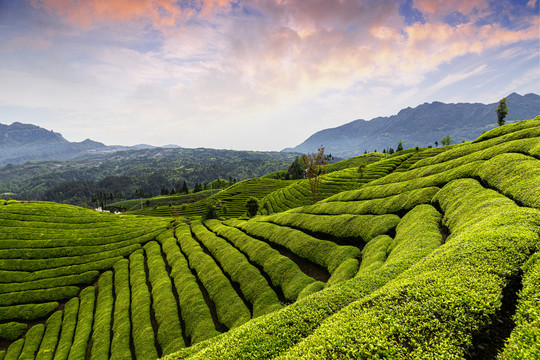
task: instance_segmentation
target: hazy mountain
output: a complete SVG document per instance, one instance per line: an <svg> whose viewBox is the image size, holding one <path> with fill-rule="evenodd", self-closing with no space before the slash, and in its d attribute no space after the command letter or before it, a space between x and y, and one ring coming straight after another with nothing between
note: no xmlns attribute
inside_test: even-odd
<svg viewBox="0 0 540 360"><path fill-rule="evenodd" d="M102 143L87 139L81 142L69 142L59 133L54 132L35 125L15 122L10 125L0 124L0 166L8 164L19 164L29 162L42 161L79 159L84 157L115 152L123 150L131 150L152 149L157 147L145 144L140 144L132 146L118 146L120 145L107 146ZM176 145L167 145L166 148L181 148Z"/></svg>
<svg viewBox="0 0 540 360"><path fill-rule="evenodd" d="M402 140L405 148L409 147L434 145L435 141L441 142L441 138L447 135L453 137L455 143L472 140L484 132L497 126L495 110L499 102L490 104L468 103L447 104L439 102L421 104L414 108L407 108L402 110L396 115L388 117L379 117L368 121L360 119L338 127L320 131L314 134L301 144L293 148L287 148L281 151L288 152L298 152L302 153L315 152L320 145L325 146L326 153L345 158L376 150L381 152L388 147L397 148L398 141ZM507 122L532 118L540 114L540 96L532 93L523 96L513 93L507 97L508 112Z"/></svg>

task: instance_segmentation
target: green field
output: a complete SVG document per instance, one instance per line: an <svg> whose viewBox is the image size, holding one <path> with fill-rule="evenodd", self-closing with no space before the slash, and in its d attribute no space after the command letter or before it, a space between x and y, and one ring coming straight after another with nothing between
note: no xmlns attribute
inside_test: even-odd
<svg viewBox="0 0 540 360"><path fill-rule="evenodd" d="M242 181L203 200L185 205L158 206L117 215L47 202L0 201L0 360L15 359L489 359L540 359L540 133L540 117L504 126L485 133L475 141L442 148L409 150L387 157L365 155L334 164L321 180L321 199L313 204L308 181L261 178ZM227 214L220 219L200 220L207 203L212 200L227 204ZM252 196L261 200L260 214L250 219L244 216L246 199Z"/></svg>

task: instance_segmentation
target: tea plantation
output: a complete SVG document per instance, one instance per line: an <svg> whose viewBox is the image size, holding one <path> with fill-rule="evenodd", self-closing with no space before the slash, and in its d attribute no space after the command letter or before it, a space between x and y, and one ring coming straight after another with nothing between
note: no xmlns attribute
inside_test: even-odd
<svg viewBox="0 0 540 360"><path fill-rule="evenodd" d="M0 201L0 360L17 359L398 359L540 359L540 116L535 119L498 127L472 142L448 147L401 152L390 157L342 163L321 178L321 200L313 204L307 180L286 181L262 178L239 183L215 195L230 207L227 219L202 221L189 215L199 215L204 204L194 203L174 211L168 206L136 212L140 215L103 214L73 206L34 202ZM240 217L244 201L251 195L263 200L260 214L250 219Z"/></svg>

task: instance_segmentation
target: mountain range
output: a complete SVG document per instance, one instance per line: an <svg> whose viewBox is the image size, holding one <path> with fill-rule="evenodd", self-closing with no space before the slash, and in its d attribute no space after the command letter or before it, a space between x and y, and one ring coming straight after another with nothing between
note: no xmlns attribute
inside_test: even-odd
<svg viewBox="0 0 540 360"><path fill-rule="evenodd" d="M338 127L322 130L312 135L297 147L283 149L284 152L296 152L303 153L316 152L320 145L324 146L326 152L340 158L347 158L375 150L381 152L385 149L390 148L396 149L399 141L403 142L403 148L435 146L436 140L439 144L442 138L448 135L452 137L454 143L473 140L483 133L497 126L495 110L499 102L490 104L472 103L451 103L434 102L422 104L414 108L409 107L400 111L395 115L387 117L378 117L368 121L359 119ZM506 118L507 122L532 118L540 114L540 96L532 93L524 95L513 93L508 96L506 101L509 112Z"/></svg>

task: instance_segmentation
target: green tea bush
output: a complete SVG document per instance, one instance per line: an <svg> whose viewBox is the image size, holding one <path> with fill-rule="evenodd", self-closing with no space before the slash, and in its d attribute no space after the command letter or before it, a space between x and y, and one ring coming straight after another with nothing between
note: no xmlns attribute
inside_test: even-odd
<svg viewBox="0 0 540 360"><path fill-rule="evenodd" d="M212 258L212 257L204 253L198 242L192 238L191 234L187 225L181 225L174 230L183 253L186 254L190 268L195 270L201 282L208 292L210 297L216 306L216 310L219 321L229 328L234 328L248 321L251 317L250 311L236 292L227 278Z"/></svg>
<svg viewBox="0 0 540 360"><path fill-rule="evenodd" d="M144 258L142 250L130 255L129 260L131 292L132 294L131 311L132 327L132 337L135 350L135 354L136 358L149 359L155 359L159 357L154 341L154 332L151 321L151 298L149 290L147 286L147 280L145 271Z"/></svg>
<svg viewBox="0 0 540 360"><path fill-rule="evenodd" d="M110 360L119 360L132 358L130 345L131 333L131 320L130 316L131 298L129 278L129 260L123 259L114 264L113 270L114 278L114 295L115 293L114 304L112 330L112 337L111 344L115 344L110 349Z"/></svg>
<svg viewBox="0 0 540 360"><path fill-rule="evenodd" d="M88 341L92 330L94 310L95 298L95 288L91 286L82 290L80 294L80 304L76 327L72 345L70 349L68 358L69 360L73 359L75 360L80 359L84 360L86 356Z"/></svg>
<svg viewBox="0 0 540 360"><path fill-rule="evenodd" d="M46 302L46 303L5 306L0 307L0 321L4 322L16 320L17 321L29 321L41 319L46 317L52 313L58 306L58 302Z"/></svg>
<svg viewBox="0 0 540 360"><path fill-rule="evenodd" d="M540 287L540 253L536 252L527 262L524 266L523 287L519 294L517 309L514 318L516 325L507 341L504 349L498 358L505 359L535 359L540 357L540 299L538 295Z"/></svg>
<svg viewBox="0 0 540 360"><path fill-rule="evenodd" d="M367 273L375 270L382 266L386 260L389 252L389 246L393 243L394 239L387 235L381 235L371 240L362 250L362 260L357 274Z"/></svg>
<svg viewBox="0 0 540 360"><path fill-rule="evenodd" d="M249 258L251 262L255 263L261 266L264 272L268 275L272 282L273 286L280 287L285 298L289 301L295 301L302 290L307 286L314 282L314 280L301 271L297 264L264 242L250 237L240 230L233 227L239 220L227 220L227 226L217 221L208 221L206 224L209 228L220 236L224 237Z"/></svg>
<svg viewBox="0 0 540 360"><path fill-rule="evenodd" d="M248 234L266 239L268 241L285 247L297 255L313 262L314 263L327 268L331 275L337 267L345 260L351 258L355 258L360 256L360 250L352 246L340 246L332 242L315 238L300 231L289 228L283 227L270 223L256 221L241 222L238 226Z"/></svg>
<svg viewBox="0 0 540 360"><path fill-rule="evenodd" d="M157 332L157 339L164 355L174 352L186 346L183 339L177 303L172 291L171 279L166 269L160 246L157 242L153 241L145 245L144 248L146 254L149 279L151 285L153 302L152 304L158 327Z"/></svg>
<svg viewBox="0 0 540 360"><path fill-rule="evenodd" d="M45 279L23 282L0 283L0 294L4 293L43 289L73 285L88 285L92 283L99 277L99 271L89 271L81 274L73 275L61 276Z"/></svg>
<svg viewBox="0 0 540 360"><path fill-rule="evenodd" d="M19 339L11 344L8 348L5 354L4 360L15 360L19 359L20 354L22 350L24 343L24 339Z"/></svg>
<svg viewBox="0 0 540 360"><path fill-rule="evenodd" d="M327 286L333 285L343 281L348 280L352 278L357 274L359 268L360 262L356 259L347 259L339 265L327 282Z"/></svg>
<svg viewBox="0 0 540 360"><path fill-rule="evenodd" d="M535 118L530 120L517 122L518 123L508 124L495 128L482 134L476 139L472 142L475 143L480 142L512 133L517 132L524 130L526 131L530 128L540 127L540 115Z"/></svg>
<svg viewBox="0 0 540 360"><path fill-rule="evenodd" d="M27 324L11 321L13 322L0 323L0 340L7 341L13 341L17 339L23 335L27 328Z"/></svg>
<svg viewBox="0 0 540 360"><path fill-rule="evenodd" d="M52 360L54 353L60 334L62 323L62 312L63 311L59 310L49 317L46 322L44 335L35 358L37 360Z"/></svg>
<svg viewBox="0 0 540 360"><path fill-rule="evenodd" d="M171 268L171 276L174 282L176 290L178 294L178 299L182 317L185 325L186 334L189 338L192 345L215 336L219 334L213 322L210 311L205 301L196 279L189 268L187 260L181 252L174 237L174 230L161 234L157 239L162 245L163 250L166 254L167 262Z"/></svg>
<svg viewBox="0 0 540 360"><path fill-rule="evenodd" d="M252 303L253 309L252 317L257 317L262 315L279 309L282 307L275 293L261 274L257 268L250 264L245 255L231 245L225 240L217 236L197 221L192 223L192 230L195 235L204 245L209 250L212 255L220 264L222 269L230 276L231 280L239 284L240 290L248 302Z"/></svg>
<svg viewBox="0 0 540 360"><path fill-rule="evenodd" d="M25 336L24 343L19 359L34 359L39 347L42 340L45 328L44 324L36 324L29 329Z"/></svg>
<svg viewBox="0 0 540 360"><path fill-rule="evenodd" d="M23 304L28 303L35 303L67 300L77 295L79 291L79 288L75 286L66 286L62 287L57 287L45 289L23 291L6 293L0 294L0 306L6 306Z"/></svg>
<svg viewBox="0 0 540 360"><path fill-rule="evenodd" d="M100 276L98 282L96 307L94 317L94 325L92 329L91 352L90 358L98 360L103 359L109 359L109 354L111 342L110 336L112 321L111 317L113 309L113 304L114 300L113 295L113 275L112 271L107 271Z"/></svg>
<svg viewBox="0 0 540 360"><path fill-rule="evenodd" d="M385 234L394 229L397 224L401 219L397 216L392 214L378 215L351 215L347 214L333 215L317 215L305 213L299 213L284 212L264 217L260 217L256 220L271 222L278 225L291 227L317 234L322 234L338 239L360 238L359 245L363 242L368 242L373 238L381 234Z"/></svg>
<svg viewBox="0 0 540 360"><path fill-rule="evenodd" d="M53 359L56 360L63 360L67 359L72 345L73 339L74 334L77 323L77 317L79 309L79 297L74 297L65 304L64 309L64 313L60 335Z"/></svg>

